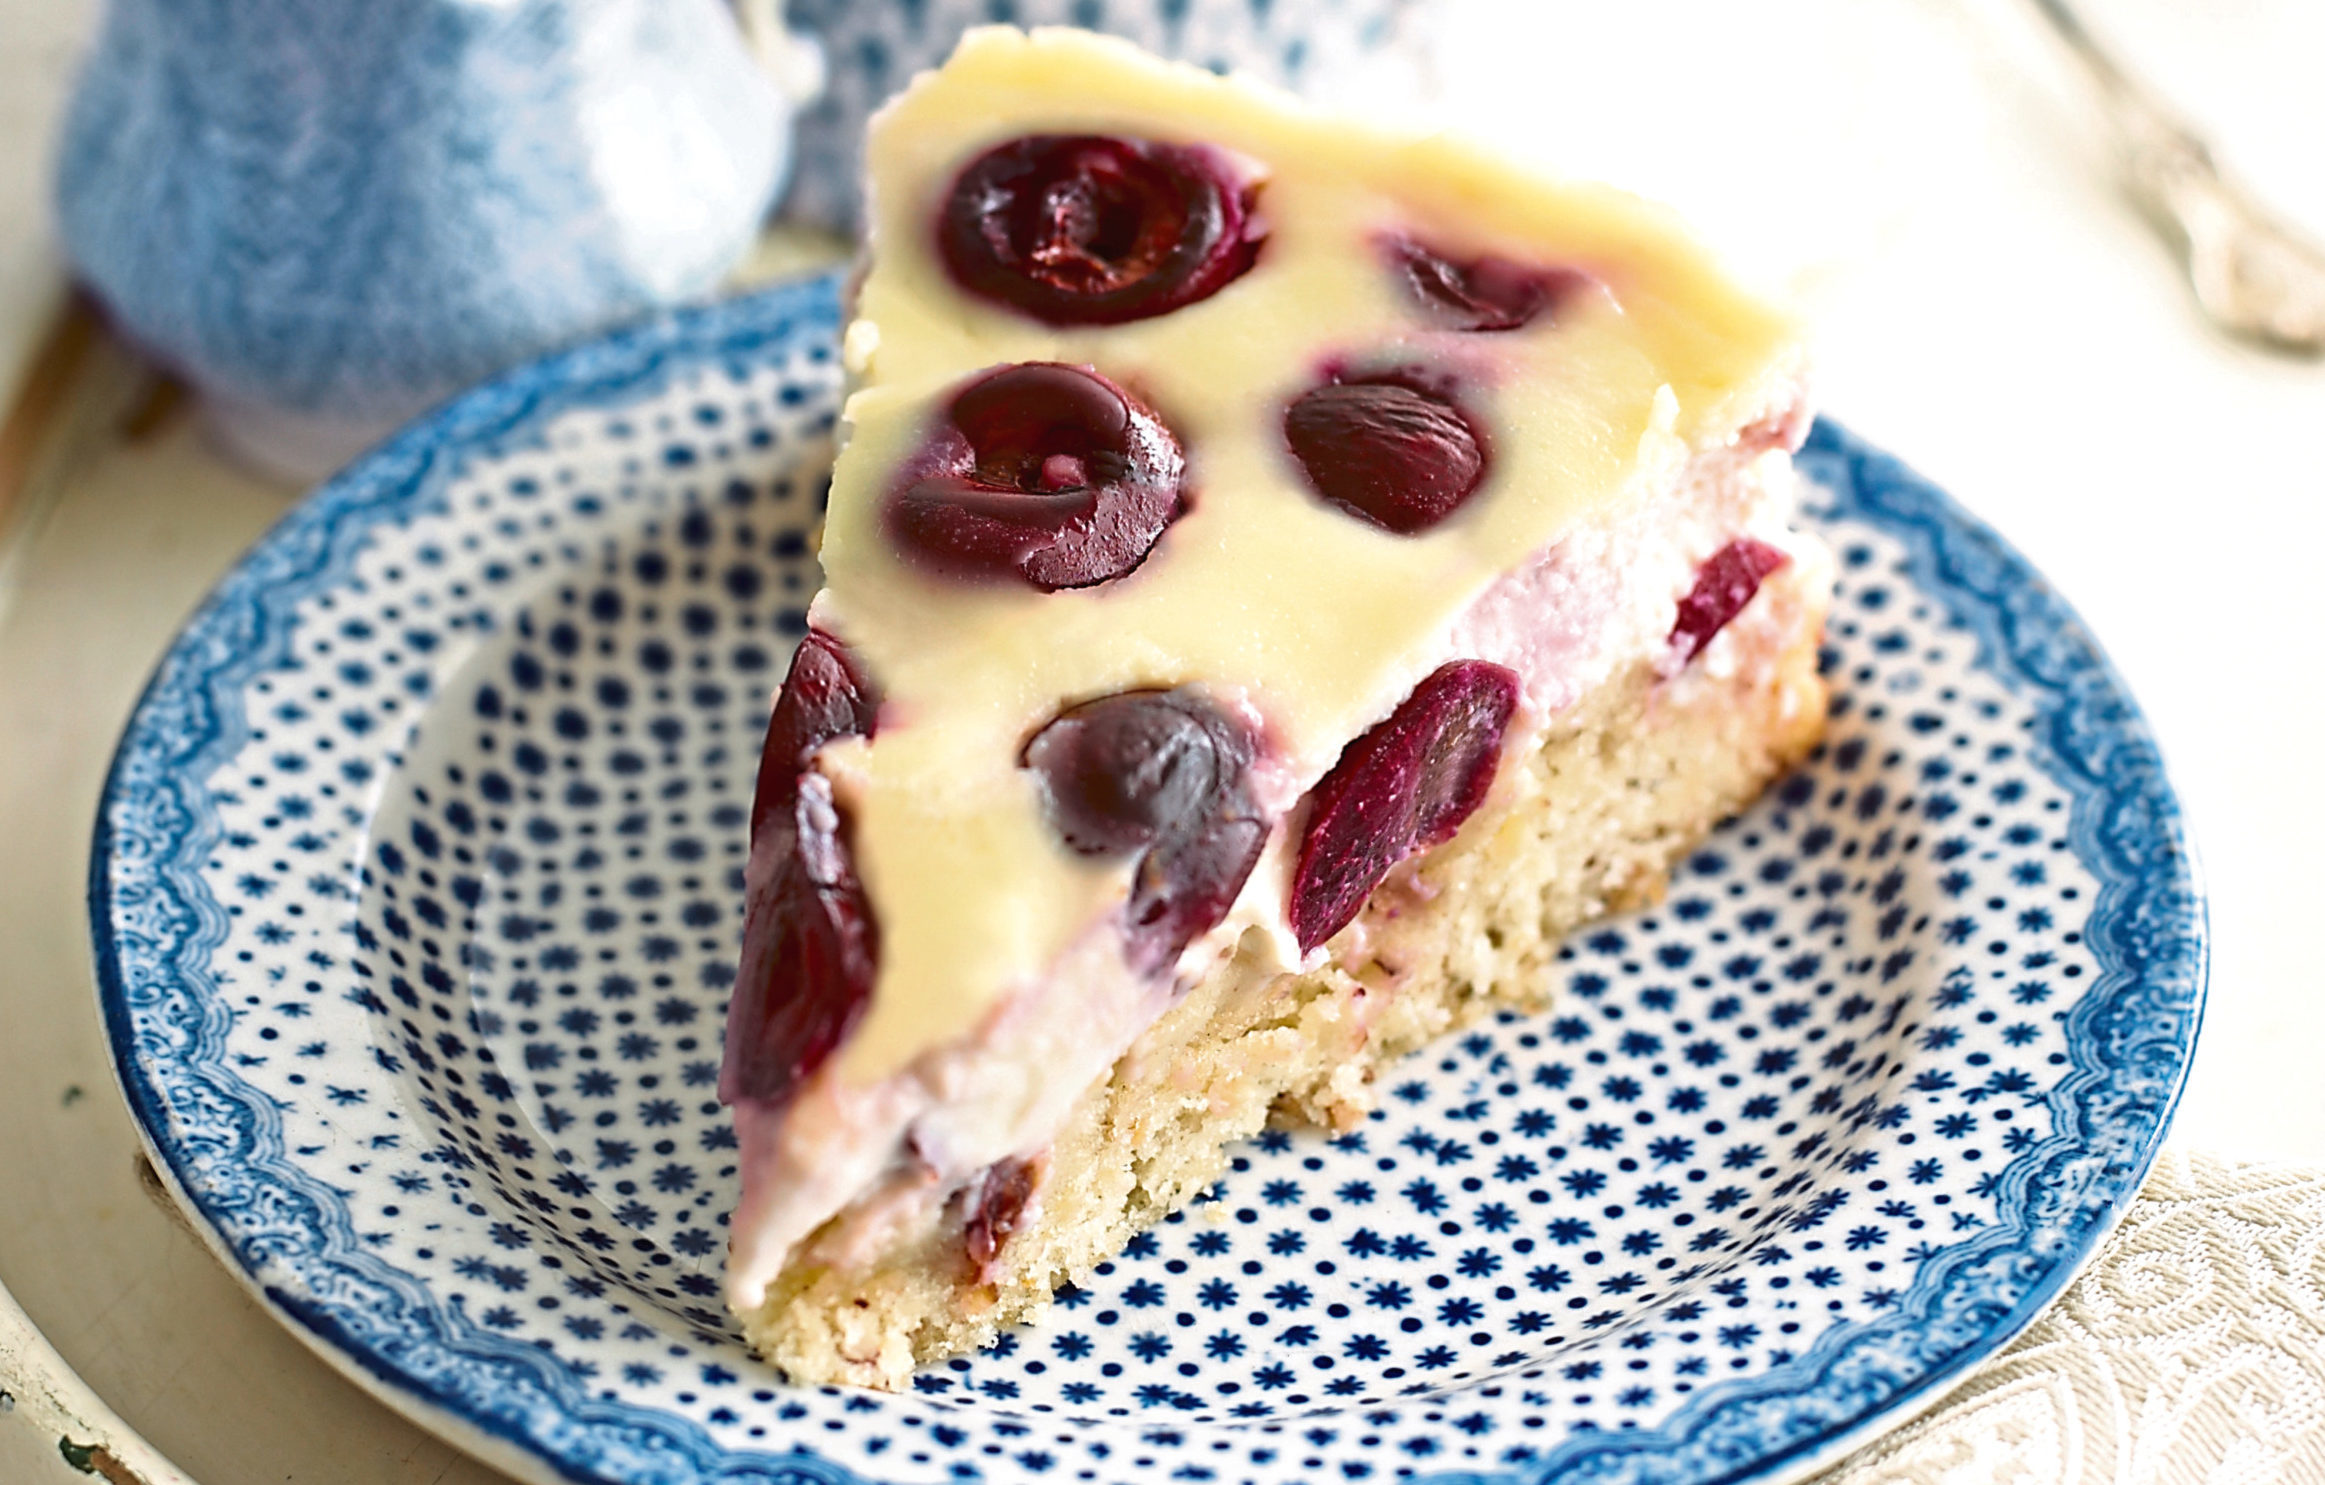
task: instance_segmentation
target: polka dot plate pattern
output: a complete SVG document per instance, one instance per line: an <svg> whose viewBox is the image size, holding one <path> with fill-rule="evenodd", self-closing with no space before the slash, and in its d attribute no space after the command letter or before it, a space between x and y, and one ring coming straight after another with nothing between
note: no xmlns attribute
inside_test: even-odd
<svg viewBox="0 0 2325 1485"><path fill-rule="evenodd" d="M102 809L91 894L103 1000L122 1082L165 1177L223 1259L316 1350L392 1404L528 1480L690 1482L1783 1480L1958 1379L2057 1294L2134 1192L2179 1093L2203 999L2203 915L2175 804L2137 711L2079 623L2020 558L1922 481L1827 423L1808 444L1813 519L1844 558L1825 663L1837 689L1833 729L1813 760L1683 865L1665 903L1575 938L1558 960L1555 1008L1437 1045L1398 1069L1379 1113L1354 1133L1270 1132L1240 1152L1223 1183L991 1351L924 1369L899 1396L786 1386L747 1352L717 1301L736 1145L713 1084L736 941L747 806L768 694L803 626L838 394L836 286L828 278L679 315L528 368L445 407L301 504L220 587L167 656L126 733Z"/></svg>

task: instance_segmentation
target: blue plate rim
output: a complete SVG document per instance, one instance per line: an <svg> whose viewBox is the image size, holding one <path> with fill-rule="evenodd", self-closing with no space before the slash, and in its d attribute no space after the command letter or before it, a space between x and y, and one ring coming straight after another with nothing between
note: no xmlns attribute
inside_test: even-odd
<svg viewBox="0 0 2325 1485"><path fill-rule="evenodd" d="M1429 1474L1425 1485L1518 1485L1691 1465L1678 1479L1772 1483L1796 1477L1934 1402L2032 1321L2073 1278L2135 1196L2184 1089L2209 987L2209 922L2198 865L2150 728L2098 642L2046 580L1996 533L1902 463L1820 418L1799 461L1845 512L1902 541L1914 580L1977 634L1980 667L2037 692L2048 735L2041 765L2073 794L2069 833L2076 853L2105 883L2085 932L2105 971L2073 1010L2075 1065L2050 1098L2076 1124L2014 1160L2003 1175L2010 1217L1927 1264L1889 1322L1842 1326L1785 1368L1703 1391L1656 1429L1575 1439L1523 1469ZM117 1080L156 1167L227 1267L330 1364L420 1423L537 1478L784 1481L880 1485L811 1455L724 1451L700 1426L657 1410L562 1393L523 1347L469 1356L434 1331L420 1342L502 1374L520 1366L566 1429L546 1430L538 1408L518 1418L473 1387L431 1379L376 1354L323 1304L269 1281L267 1256L236 1245L224 1215L189 1172L202 1153L177 1132L173 1106L137 1038L135 995L195 998L180 980L224 923L187 860L199 858L203 823L178 797L135 792L174 776L204 777L238 746L239 723L209 704L281 651L294 605L341 576L374 527L418 513L468 450L572 410L649 394L681 368L743 365L807 332L838 336L838 273L672 313L518 368L437 408L298 503L237 562L178 634L131 712L102 790L87 884L98 994ZM1849 1391L1842 1365L1966 1273L1969 1260L2023 1241L2035 1168L2064 1173L2097 1203L2046 1235L2041 1268L2008 1307L1876 1403L1770 1448L1733 1436L1757 1405ZM274 1170L252 1161L281 1198L317 1206L320 1183L286 1162L277 1139ZM2149 1061L2091 1067L2095 1033L2127 1037L2145 1020ZM2111 1090L2131 1107L2104 1146L2089 1139L2089 1106ZM360 1281L404 1289L420 1315L430 1314L421 1282L376 1262ZM266 1121L251 1092L237 1136L262 1147ZM214 1068L210 1091L232 1098L232 1072ZM158 909L175 938L140 937ZM1792 1373L1821 1363L1817 1386L1801 1388ZM346 1259L311 1253L325 1268L365 1258L355 1245ZM2128 1085L2142 1067L2151 1086L2144 1098ZM583 1454L572 1432L598 1434Z"/></svg>

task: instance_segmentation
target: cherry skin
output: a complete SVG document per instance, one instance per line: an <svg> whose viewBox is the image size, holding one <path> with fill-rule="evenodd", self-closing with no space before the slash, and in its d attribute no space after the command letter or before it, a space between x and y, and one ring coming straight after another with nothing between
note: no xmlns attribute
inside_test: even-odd
<svg viewBox="0 0 2325 1485"><path fill-rule="evenodd" d="M1018 1228L1042 1173L1034 1162L1010 1156L989 1167L968 1192L963 1227L963 1244L966 1257L980 1280L989 1279L1001 1249Z"/></svg>
<svg viewBox="0 0 2325 1485"><path fill-rule="evenodd" d="M1207 298L1251 267L1265 232L1253 215L1255 188L1235 182L1225 162L1207 150L1106 136L1033 135L988 150L964 170L946 199L938 224L938 253L956 282L973 293L1055 325L1112 324L1161 315Z"/></svg>
<svg viewBox="0 0 2325 1485"><path fill-rule="evenodd" d="M1066 845L1079 854L1104 857L1137 856L1125 910L1126 957L1138 973L1166 972L1189 943L1223 920L1258 859L1267 829L1247 782L1257 743L1244 724L1217 708L1197 687L1167 691L1128 691L1068 708L1029 741L1020 760L1039 780L1045 815Z"/></svg>
<svg viewBox="0 0 2325 1485"><path fill-rule="evenodd" d="M879 929L847 846L847 826L827 781L810 765L813 752L837 737L872 734L878 699L861 667L834 637L812 629L797 649L766 733L753 804L743 947L730 1010L719 1092L722 1101L786 1102L844 1041L869 1005L879 962Z"/></svg>
<svg viewBox="0 0 2325 1485"><path fill-rule="evenodd" d="M1485 441L1475 422L1449 394L1393 377L1326 382L1293 401L1284 418L1285 439L1311 487L1323 501L1362 521L1400 536L1427 532L1459 510L1483 483L1489 462Z"/></svg>
<svg viewBox="0 0 2325 1485"><path fill-rule="evenodd" d="M1474 332L1501 332L1525 327L1547 310L1555 311L1559 298L1584 281L1584 275L1572 270L1531 267L1490 255L1458 262L1412 239L1395 239L1386 246L1389 258L1426 314L1446 328Z"/></svg>
<svg viewBox="0 0 2325 1485"><path fill-rule="evenodd" d="M1424 679L1391 716L1348 745L1331 771L1315 786L1291 886L1287 917L1303 954L1313 950L1352 921L1390 869L1408 856L1449 840L1488 793L1497 769L1503 736L1519 702L1520 682L1515 672L1487 661L1449 662Z"/></svg>
<svg viewBox="0 0 2325 1485"><path fill-rule="evenodd" d="M1120 855L1149 846L1159 835L1211 813L1249 760L1241 730L1230 727L1194 692L1135 691L1119 693L1069 708L1033 737L1024 750L1023 765L1035 770L1041 785L1045 814L1069 848L1086 855Z"/></svg>
<svg viewBox="0 0 2325 1485"><path fill-rule="evenodd" d="M1152 412L1095 370L1055 363L1021 363L986 372L957 391L925 445L906 465L883 508L887 533L916 568L957 582L1018 581L1044 592L1092 586L1122 577L1140 565L1184 507L1184 459L1177 440Z"/></svg>
<svg viewBox="0 0 2325 1485"><path fill-rule="evenodd" d="M1700 567L1690 592L1681 599L1669 642L1679 650L1681 663L1691 659L1749 603L1763 581L1790 560L1784 552L1766 543L1747 537L1730 541Z"/></svg>

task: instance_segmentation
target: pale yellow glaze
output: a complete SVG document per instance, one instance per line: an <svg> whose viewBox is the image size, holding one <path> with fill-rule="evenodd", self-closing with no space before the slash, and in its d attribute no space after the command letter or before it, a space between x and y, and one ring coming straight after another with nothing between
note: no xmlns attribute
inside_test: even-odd
<svg viewBox="0 0 2325 1485"><path fill-rule="evenodd" d="M1086 865L1055 843L1016 759L1024 739L1067 703L1126 688L1196 681L1253 702L1303 787L1406 693L1451 626L1492 582L1572 527L1666 478L1682 444L1731 432L1794 375L1788 322L1731 286L1663 211L1602 187L1543 183L1459 142L1378 134L1228 78L1154 62L1128 46L1076 32L981 31L879 116L871 135L872 263L846 344L859 388L849 400L822 553L828 584L815 618L853 647L886 694L877 743L830 749L822 764L853 819L855 852L882 929L882 969L871 1009L835 1067L843 1080L866 1084L973 1030L1008 996L1029 987L1124 889L1123 869ZM1193 505L1136 573L1098 589L1044 595L1015 585L962 586L905 568L879 528L878 504L950 387L987 366L1034 360L1092 364L1148 401L1185 444ZM1270 234L1255 268L1209 300L1131 325L1064 331L964 296L934 257L934 220L964 164L1007 137L1054 132L1108 133L1212 145L1251 163ZM1322 505L1309 494L1280 434L1283 407L1334 361L1456 367L1492 442L1490 481L1455 518L1420 538L1388 535ZM1459 257L1487 252L1590 272L1605 288L1521 332L1466 336L1429 330L1370 243L1403 231Z"/></svg>

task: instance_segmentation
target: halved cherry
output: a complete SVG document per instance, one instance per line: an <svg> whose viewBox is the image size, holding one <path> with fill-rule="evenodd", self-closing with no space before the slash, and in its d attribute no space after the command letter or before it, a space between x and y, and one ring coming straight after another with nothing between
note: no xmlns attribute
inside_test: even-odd
<svg viewBox="0 0 2325 1485"><path fill-rule="evenodd" d="M963 1225L964 1251L980 1280L989 1277L1001 1250L1020 1225L1042 1173L1034 1161L1011 1156L991 1165L969 1191Z"/></svg>
<svg viewBox="0 0 2325 1485"><path fill-rule="evenodd" d="M1700 567L1691 590L1681 599L1669 641L1678 649L1681 662L1691 659L1750 602L1763 581L1789 561L1787 554L1768 544L1746 536L1726 544Z"/></svg>
<svg viewBox="0 0 2325 1485"><path fill-rule="evenodd" d="M1258 861L1268 828L1248 799L1238 799L1186 828L1164 832L1142 855L1133 876L1132 891L1125 909L1126 957L1134 969L1149 976L1169 970L1189 944L1224 920Z"/></svg>
<svg viewBox="0 0 2325 1485"><path fill-rule="evenodd" d="M1292 452L1315 492L1326 502L1363 521L1398 535L1416 535L1432 528L1457 511L1482 484L1489 464L1486 442L1476 423L1449 393L1394 373L1328 382L1301 395L1286 412L1283 429Z"/></svg>
<svg viewBox="0 0 2325 1485"><path fill-rule="evenodd" d="M1184 460L1177 440L1151 411L1093 369L1053 363L1022 363L987 372L958 391L920 452L906 466L884 509L888 532L922 570L961 580L1015 578L1045 592L1090 586L1121 577L1139 565L1183 508Z"/></svg>
<svg viewBox="0 0 2325 1485"><path fill-rule="evenodd" d="M1265 230L1252 216L1256 187L1236 181L1228 163L1209 151L1136 139L1089 135L1032 135L990 149L966 168L945 200L938 227L939 256L962 287L1051 324L1112 324L1160 315L1207 297L1247 270L1256 258Z"/></svg>
<svg viewBox="0 0 2325 1485"><path fill-rule="evenodd" d="M1587 280L1579 271L1523 265L1493 255L1458 261L1412 239L1399 238L1386 245L1389 257L1426 313L1447 328L1478 332L1507 331L1525 327L1546 310L1555 310L1559 298Z"/></svg>
<svg viewBox="0 0 2325 1485"><path fill-rule="evenodd" d="M1257 744L1246 726L1217 707L1196 687L1166 691L1129 691L1068 708L1029 741L1020 760L1040 781L1046 816L1070 849L1092 856L1138 855L1124 917L1127 957L1135 969L1148 975L1168 970L1188 944L1222 920L1256 864L1267 830L1247 783Z"/></svg>
<svg viewBox="0 0 2325 1485"><path fill-rule="evenodd" d="M797 649L766 733L753 805L742 956L731 1000L719 1093L725 1103L748 1098L781 1104L839 1047L869 1004L879 959L879 927L848 850L846 821L826 780L810 766L813 752L836 737L872 734L878 699L860 666L834 637L812 629Z"/></svg>
<svg viewBox="0 0 2325 1485"><path fill-rule="evenodd" d="M1427 676L1388 718L1348 745L1333 769L1310 791L1311 806L1288 902L1289 923L1304 954L1351 922L1390 869L1409 855L1449 840L1490 791L1504 734L1518 703L1521 685L1515 672L1487 661L1450 662Z"/></svg>

